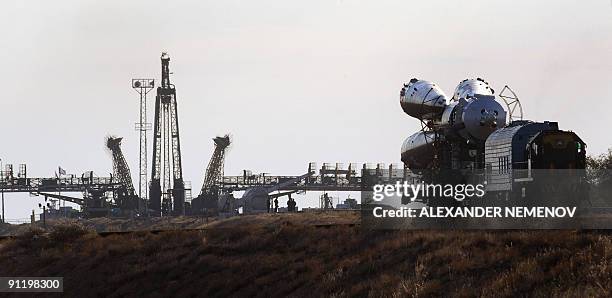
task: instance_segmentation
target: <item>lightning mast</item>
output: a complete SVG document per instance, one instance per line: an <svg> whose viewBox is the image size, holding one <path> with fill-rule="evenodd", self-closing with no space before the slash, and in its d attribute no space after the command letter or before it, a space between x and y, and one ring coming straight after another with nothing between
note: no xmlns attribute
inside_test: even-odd
<svg viewBox="0 0 612 298"><path fill-rule="evenodd" d="M147 131L151 129L151 123L147 123L147 110L146 103L147 95L154 87L154 79L132 79L132 88L138 92L140 96L140 116L139 122L135 124L135 129L140 133L140 143L139 154L140 158L139 163L139 182L138 195L145 203L147 205L148 191L147 182L148 184L147 169ZM139 210L143 208L147 211L148 206L138 206Z"/></svg>

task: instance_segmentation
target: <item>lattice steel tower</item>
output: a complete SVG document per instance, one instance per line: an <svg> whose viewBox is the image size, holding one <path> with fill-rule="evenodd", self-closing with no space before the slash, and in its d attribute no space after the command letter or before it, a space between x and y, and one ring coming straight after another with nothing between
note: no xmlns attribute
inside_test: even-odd
<svg viewBox="0 0 612 298"><path fill-rule="evenodd" d="M153 89L155 84L153 79L132 79L132 88L138 92L140 96L140 109L139 122L135 124L135 129L139 132L140 138L139 157L140 155L139 166L139 179L138 196L145 202L145 206L140 206L141 199L139 202L138 210L148 209L147 202L148 195L147 158L147 133L151 128L151 123L147 123L147 107L146 102L148 93Z"/></svg>
<svg viewBox="0 0 612 298"><path fill-rule="evenodd" d="M180 145L177 104L176 97L176 91L174 85L170 83L169 63L170 59L167 53L162 53L161 58L162 73L161 86L157 87L157 92L155 104L155 115L153 149L153 164L150 188L150 208L160 215L179 214L184 214L185 192L185 185L183 180Z"/></svg>
<svg viewBox="0 0 612 298"><path fill-rule="evenodd" d="M215 144L215 148L212 156L206 170L204 182L200 193L200 197L208 194L212 195L213 193L218 191L217 186L223 176L224 164L224 157L226 149L231 143L229 135L225 135L224 137L217 137L213 139Z"/></svg>
<svg viewBox="0 0 612 298"><path fill-rule="evenodd" d="M122 138L109 136L106 141L106 146L110 151L112 155L113 165L113 171L119 182L123 184L126 189L127 195L133 196L135 192L129 167L122 152L121 148L121 144Z"/></svg>

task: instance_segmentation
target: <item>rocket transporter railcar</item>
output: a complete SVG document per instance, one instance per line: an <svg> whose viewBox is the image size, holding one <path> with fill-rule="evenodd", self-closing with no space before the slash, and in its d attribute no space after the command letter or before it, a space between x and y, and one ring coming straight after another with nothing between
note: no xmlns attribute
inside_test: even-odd
<svg viewBox="0 0 612 298"><path fill-rule="evenodd" d="M567 198L579 198L585 188L584 172L586 160L586 145L575 132L560 130L556 122L535 122L523 120L513 120L516 107L512 103L520 105L515 95L510 104L502 94L498 95L506 104L508 111L504 109L487 82L479 78L463 80L456 88L452 98L448 98L441 89L432 82L415 79L404 85L400 92L400 104L405 113L421 121L422 129L406 139L401 147L401 159L405 166L416 174L421 174L425 183L486 183L486 195L484 199L497 204L505 202L535 204L538 197L548 200L553 193L562 194ZM467 200L460 204L483 204L482 199ZM430 199L424 203L438 205Z"/></svg>

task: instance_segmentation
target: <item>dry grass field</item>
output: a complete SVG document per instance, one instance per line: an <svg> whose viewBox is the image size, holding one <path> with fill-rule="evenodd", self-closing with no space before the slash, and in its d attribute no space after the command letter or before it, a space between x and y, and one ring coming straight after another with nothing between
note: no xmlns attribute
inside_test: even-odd
<svg viewBox="0 0 612 298"><path fill-rule="evenodd" d="M0 239L0 276L64 276L65 296L132 296L165 297L292 296L365 297L494 296L499 297L522 296L592 296L609 297L612 293L612 233L591 231L363 231L356 222L357 214L320 213L246 216L204 223L201 230L99 234L82 224L56 225L47 231L28 230L15 237Z"/></svg>

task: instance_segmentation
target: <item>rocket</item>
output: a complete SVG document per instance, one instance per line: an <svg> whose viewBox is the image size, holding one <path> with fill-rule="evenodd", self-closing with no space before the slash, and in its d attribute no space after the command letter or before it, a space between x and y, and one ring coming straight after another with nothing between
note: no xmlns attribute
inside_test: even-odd
<svg viewBox="0 0 612 298"><path fill-rule="evenodd" d="M405 165L412 169L425 169L431 167L436 151L434 147L440 142L466 145L463 147L478 149L483 147L487 137L496 130L506 125L506 112L501 105L495 98L494 91L487 82L480 78L474 79L466 79L460 82L450 98L433 82L413 78L408 83L404 84L400 92L400 106L406 114L421 121L424 129L406 138L401 147L401 158Z"/></svg>

